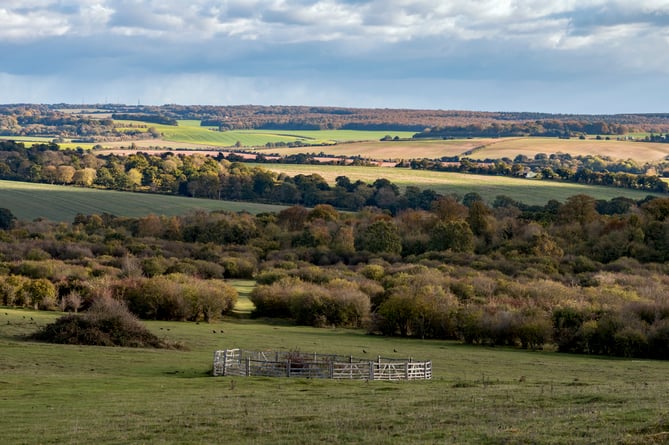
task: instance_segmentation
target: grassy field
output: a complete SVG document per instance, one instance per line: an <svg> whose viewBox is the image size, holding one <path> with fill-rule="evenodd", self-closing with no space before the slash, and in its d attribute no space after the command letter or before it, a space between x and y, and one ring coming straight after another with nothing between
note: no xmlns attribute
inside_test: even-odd
<svg viewBox="0 0 669 445"><path fill-rule="evenodd" d="M118 120L118 129L147 131L150 126L162 134L161 138L133 141L106 142L101 145L107 148L127 147L132 143L141 148L153 147L201 149L205 147L232 147L239 142L245 147L258 147L259 152L268 153L291 154L307 152L322 152L339 156L361 156L366 158L382 160L394 160L418 158L440 158L446 156L468 156L474 159L496 159L506 157L513 159L520 154L532 157L538 153L568 153L574 155L593 155L606 156L616 159L633 159L639 162L649 162L661 160L669 155L669 144L608 140L597 140L593 137L583 140L576 138L568 139L529 137L457 139L453 140L379 141L386 135L408 140L415 132L389 131L320 130L237 130L220 132L214 127L200 127L200 120L180 120L178 126L161 125L137 121ZM267 143L293 143L298 141L307 144L323 144L327 146L264 148ZM66 142L59 144L64 148L78 148L91 149L95 144ZM49 142L52 138L28 137L10 137L25 142Z"/></svg>
<svg viewBox="0 0 669 445"><path fill-rule="evenodd" d="M203 444L207 443L312 444L317 442L374 444L399 443L520 444L636 444L665 443L669 438L668 363L561 355L549 352L529 352L499 348L470 347L444 341L403 340L369 336L362 331L297 327L231 317L217 323L146 322L147 326L159 336L185 343L187 350L145 350L41 344L20 339L59 314L0 308L0 427L3 443L22 444L155 443ZM434 377L432 381L395 383L268 378L209 377L214 350L235 347L258 350L299 350L305 352L327 352L363 356L363 348L372 359L378 355L433 360Z"/></svg>
<svg viewBox="0 0 669 445"><path fill-rule="evenodd" d="M236 130L220 132L212 130L212 127L199 127L199 121L191 120L179 121L179 126L173 126L147 123L136 121L116 121L120 129L129 128L138 129L132 126L140 125L146 128L153 127L162 135L160 140L153 140L154 145L165 146L182 147L178 144L196 144L200 146L223 147L232 147L238 142L247 147L255 147L264 146L268 143L275 143L279 142L290 143L298 141L309 144L332 144L339 142L378 140L386 135L405 137L411 137L413 132L357 131L331 130L323 131L310 131L292 130L288 131L270 130Z"/></svg>
<svg viewBox="0 0 669 445"><path fill-rule="evenodd" d="M54 221L72 221L77 213L90 214L100 214L104 212L120 216L138 217L152 213L162 215L181 215L193 210L202 209L209 211L217 210L246 211L253 213L279 211L286 207L282 206L240 202L221 201L162 195L135 193L42 184L37 184L9 181L0 181L0 207L9 208L17 218L31 220L41 217Z"/></svg>
<svg viewBox="0 0 669 445"><path fill-rule="evenodd" d="M337 176L345 175L353 181L360 180L371 183L380 178L385 178L401 187L413 185L422 188L430 188L442 194L456 194L461 196L469 192L478 192L486 201L491 201L498 195L505 195L524 203L542 205L552 199L564 202L568 197L578 194L586 194L598 199L609 199L621 196L639 200L651 193L618 188L584 185L566 182L531 180L498 176L478 175L382 167L333 166L327 165L320 166L280 164L249 164L258 165L273 171L290 175L317 173L333 185Z"/></svg>
<svg viewBox="0 0 669 445"><path fill-rule="evenodd" d="M239 202L210 200L173 196L125 192L9 181L0 181L0 207L9 208L17 218L31 220L42 217L54 221L72 221L77 213L90 214L107 212L114 215L135 217L149 214L180 215L196 209L213 210L246 211L253 213L281 211L285 206ZM542 205L552 198L563 202L569 197L582 192L598 199L609 199L620 196L636 199L643 199L649 193L630 190L606 187L598 187L552 181L536 181L512 178L377 167L355 167L270 164L257 164L264 168L290 175L318 173L333 185L337 176L344 175L355 181L359 179L370 183L379 178L385 178L402 187L413 185L422 188L429 188L443 194L455 194L461 196L469 192L476 192L490 202L498 195L505 195L524 203Z"/></svg>

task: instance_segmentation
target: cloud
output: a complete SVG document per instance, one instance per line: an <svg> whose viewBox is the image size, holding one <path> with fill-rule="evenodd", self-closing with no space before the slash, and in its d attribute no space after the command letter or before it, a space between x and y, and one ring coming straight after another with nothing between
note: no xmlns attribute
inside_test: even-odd
<svg viewBox="0 0 669 445"><path fill-rule="evenodd" d="M623 91L637 78L647 79L647 86L669 74L669 2L657 0L482 0L455 0L439 2L431 0L189 0L5 0L0 3L0 53L4 54L0 72L16 86L38 79L67 95L66 89L87 89L94 95L96 85L113 97L112 88L127 89L129 97L145 95L156 103L216 97L221 101L269 103L322 100L367 102L378 104L406 102L406 107L445 101L431 89L460 88L473 104L491 104L483 96L510 103L536 105L536 97L547 97L537 85L562 94L579 89L582 98L591 87ZM517 92L516 97L496 88ZM20 97L35 97L31 91ZM0 91L0 97L14 97ZM217 91L209 97L204 91Z"/></svg>

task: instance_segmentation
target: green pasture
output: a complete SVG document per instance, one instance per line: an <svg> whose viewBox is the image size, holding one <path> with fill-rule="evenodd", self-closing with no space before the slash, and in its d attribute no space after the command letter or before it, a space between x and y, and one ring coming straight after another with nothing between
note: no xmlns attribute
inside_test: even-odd
<svg viewBox="0 0 669 445"><path fill-rule="evenodd" d="M161 145L166 142L192 144L220 147L232 147L238 142L247 147L263 147L268 143L293 143L299 141L306 144L332 144L340 142L378 140L387 135L403 137L411 137L413 132L359 131L335 130L309 130L305 131L299 130L236 130L220 132L208 127L201 127L198 120L181 120L177 126L155 124L138 121L128 121L116 120L119 130L129 129L138 130L137 125L142 126L141 130L145 131L152 127L162 134Z"/></svg>
<svg viewBox="0 0 669 445"><path fill-rule="evenodd" d="M158 350L39 344L22 338L61 314L0 308L0 428L4 444L162 443L167 444L245 443L271 444L355 443L359 444L414 443L503 444L633 444L666 443L669 438L668 362L614 359L460 345L452 342L375 337L356 330L299 327L242 318L228 318L214 324L182 322L145 322L156 335L184 344L184 350ZM369 357L412 357L433 362L432 381L397 382L351 381L249 377L210 377L214 350L238 347L245 349L333 353Z"/></svg>
<svg viewBox="0 0 669 445"><path fill-rule="evenodd" d="M378 141L386 136L405 138L411 138L416 132L398 131L377 131L355 130L252 130L253 133L262 134L275 134L299 137L311 141L319 141L327 143L365 141Z"/></svg>
<svg viewBox="0 0 669 445"><path fill-rule="evenodd" d="M470 192L476 192L489 202L499 195L505 195L524 203L534 205L542 205L552 199L563 202L571 196L578 194L586 194L598 199L610 199L622 196L637 200L642 199L653 193L619 188L585 185L567 182L534 180L486 175L478 175L420 170L401 168L318 165L264 164L248 164L252 166L259 166L280 173L291 175L318 173L329 183L334 184L337 176L346 176L353 181L360 180L371 183L380 178L384 178L401 187L416 186L422 189L428 188L442 194L455 194L461 196Z"/></svg>
<svg viewBox="0 0 669 445"><path fill-rule="evenodd" d="M0 207L9 208L17 218L29 220L44 218L54 221L72 221L77 214L100 214L105 212L119 216L140 217L148 214L169 215L179 215L199 209L210 210L247 211L254 214L264 212L280 211L284 206L190 198L186 197L124 192L76 187L29 183L10 181L0 181Z"/></svg>

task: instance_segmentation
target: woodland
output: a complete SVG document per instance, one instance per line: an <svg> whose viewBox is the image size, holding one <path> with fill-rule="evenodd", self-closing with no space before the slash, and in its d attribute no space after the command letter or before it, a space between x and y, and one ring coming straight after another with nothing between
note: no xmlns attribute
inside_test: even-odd
<svg viewBox="0 0 669 445"><path fill-rule="evenodd" d="M95 140L107 140L111 137L129 137L114 131L113 119L128 119L176 126L177 120L200 120L202 126L217 127L222 131L244 129L322 130L329 129L401 131L416 131L416 137L481 137L515 135L574 136L580 134L622 135L634 132L669 133L669 114L578 115L517 112L485 112L450 110L371 109L294 106L197 106L164 105L160 106L134 106L107 104L91 107L63 104L42 105L30 104L0 105L0 135L17 135L24 136L42 134L67 137L89 137Z"/></svg>
<svg viewBox="0 0 669 445"><path fill-rule="evenodd" d="M576 195L564 203L551 202L533 219L513 202L500 198L491 207L472 195L459 201L453 197L438 198L429 210L407 209L394 215L371 206L355 213L341 212L324 203L309 209L296 205L280 212L255 215L223 212L196 212L176 218L153 215L128 219L111 215L78 215L73 222L16 221L9 210L2 211L4 230L0 231L0 302L6 306L81 311L105 296L124 302L135 315L148 319L206 321L218 319L233 307L237 292L224 281L231 278L256 279L257 285L251 297L255 307L254 316L284 319L297 324L365 328L370 334L458 340L472 344L503 345L537 349L548 347L559 351L632 357L669 358L669 286L666 262L669 258L669 198L650 198L642 203L619 199L600 203L585 195Z"/></svg>
<svg viewBox="0 0 669 445"><path fill-rule="evenodd" d="M402 189L384 178L368 184L341 176L331 186L319 174L288 176L219 157L170 152L154 155L143 153L98 155L94 151L62 150L54 143L26 145L8 140L0 144L0 178L27 181L232 200L280 203L291 206L276 213L193 212L180 216L149 215L137 218L81 213L72 222L17 221L9 208L0 210L0 305L77 312L96 308L103 299L121 302L136 316L147 319L204 322L218 319L232 310L238 295L227 279L253 279L257 284L251 295L255 317L277 318L300 325L362 328L372 335L458 340L466 343L532 349L551 348L561 352L669 359L669 198L595 200L585 194L532 207L504 195L486 203L478 194L444 195L410 186ZM529 166L560 177L568 171L583 178L631 178L629 188L666 193L666 184L653 175L650 183L639 165L599 158L554 155L489 162L517 174ZM325 116L341 128L370 110L308 109L297 107L165 107L154 120L200 118L214 112L229 121L250 116L245 125L261 127L271 121ZM104 133L107 117L73 117L47 106L15 106L3 115L3 126L15 124L24 129L53 126L79 134ZM423 125L441 112L376 110L366 121L412 125L416 117ZM665 115L608 116L608 128L619 132L623 125L664 126ZM486 119L512 122L528 115L450 112L463 122L452 125L481 125ZM435 168L433 164L416 162L413 168ZM486 164L458 163L474 170ZM120 116L129 110L118 106Z"/></svg>

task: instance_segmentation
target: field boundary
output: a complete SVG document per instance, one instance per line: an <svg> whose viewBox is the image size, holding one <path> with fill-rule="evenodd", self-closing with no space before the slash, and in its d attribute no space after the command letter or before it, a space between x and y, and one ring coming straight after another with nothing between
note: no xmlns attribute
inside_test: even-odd
<svg viewBox="0 0 669 445"><path fill-rule="evenodd" d="M234 349L216 350L214 354L213 371L213 376L243 376L284 377L388 381L407 380L428 380L432 378L432 361L415 361L411 358L385 358L378 356L376 360L363 359L347 356L312 353L267 351L263 352Z"/></svg>

